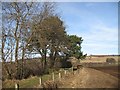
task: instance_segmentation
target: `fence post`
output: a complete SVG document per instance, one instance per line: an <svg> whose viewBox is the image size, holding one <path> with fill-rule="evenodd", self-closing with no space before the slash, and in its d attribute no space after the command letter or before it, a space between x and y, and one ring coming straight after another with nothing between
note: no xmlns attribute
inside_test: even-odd
<svg viewBox="0 0 120 90"><path fill-rule="evenodd" d="M67 72L66 71L65 69L64 72L65 76Z"/></svg>
<svg viewBox="0 0 120 90"><path fill-rule="evenodd" d="M59 71L59 78L61 81L61 73Z"/></svg>
<svg viewBox="0 0 120 90"><path fill-rule="evenodd" d="M15 83L15 90L19 90L19 84L17 83Z"/></svg>
<svg viewBox="0 0 120 90"><path fill-rule="evenodd" d="M42 77L40 77L39 79L40 87L42 84Z"/></svg>

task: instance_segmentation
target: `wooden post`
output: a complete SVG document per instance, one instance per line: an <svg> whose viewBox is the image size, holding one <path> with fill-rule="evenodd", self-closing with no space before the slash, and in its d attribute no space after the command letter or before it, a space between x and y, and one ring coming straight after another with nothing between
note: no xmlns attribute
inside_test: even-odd
<svg viewBox="0 0 120 90"><path fill-rule="evenodd" d="M61 81L61 73L59 71L59 78Z"/></svg>
<svg viewBox="0 0 120 90"><path fill-rule="evenodd" d="M15 90L19 90L19 84L17 83L15 83Z"/></svg>
<svg viewBox="0 0 120 90"><path fill-rule="evenodd" d="M55 76L53 71L52 76L52 80L54 81L55 80Z"/></svg>
<svg viewBox="0 0 120 90"><path fill-rule="evenodd" d="M64 72L65 76L67 72L66 71L65 69Z"/></svg>
<svg viewBox="0 0 120 90"><path fill-rule="evenodd" d="M41 78L40 76L39 81L40 87L42 84L42 76Z"/></svg>

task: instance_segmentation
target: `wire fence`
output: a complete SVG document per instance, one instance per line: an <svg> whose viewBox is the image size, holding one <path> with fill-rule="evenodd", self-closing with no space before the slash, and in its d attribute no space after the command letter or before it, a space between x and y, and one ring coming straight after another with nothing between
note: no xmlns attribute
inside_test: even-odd
<svg viewBox="0 0 120 90"><path fill-rule="evenodd" d="M40 76L37 78L39 82L38 85L39 83L38 87L40 88L44 88L42 87L48 82L55 82L63 80L63 78L64 78L68 75L75 74L73 68L74 70L73 66L72 68L68 68L60 69L59 71L55 71L51 73L46 75ZM15 90L19 90L17 89L22 88L22 85L21 87L19 83L15 83L14 88L15 86Z"/></svg>

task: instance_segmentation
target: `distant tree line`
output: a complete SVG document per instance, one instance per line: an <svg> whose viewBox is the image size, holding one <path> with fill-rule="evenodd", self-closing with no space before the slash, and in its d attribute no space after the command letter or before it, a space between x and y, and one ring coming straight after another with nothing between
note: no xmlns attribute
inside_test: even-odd
<svg viewBox="0 0 120 90"><path fill-rule="evenodd" d="M31 56L33 52L39 54L39 59L41 63L41 67L43 68L43 71L45 71L49 68L54 68L55 64L55 61L56 63L58 59L63 59L63 57L66 61L69 57L73 56L79 59L85 58L86 55L83 55L83 53L81 50L81 44L83 40L82 37L79 37L75 35L68 35L66 31L65 32L66 28L63 21L57 13L55 9L55 3L45 2L41 3L25 2L3 2L2 5L2 43L1 52L3 66L3 70L5 70L8 77L12 79L12 78L19 79L25 78L25 74L26 70L25 66L26 64L26 58L30 58L30 54ZM13 64L14 59L15 61L15 73L13 73L11 69L7 66L6 62L10 62L10 64ZM21 63L18 61L21 60Z"/></svg>

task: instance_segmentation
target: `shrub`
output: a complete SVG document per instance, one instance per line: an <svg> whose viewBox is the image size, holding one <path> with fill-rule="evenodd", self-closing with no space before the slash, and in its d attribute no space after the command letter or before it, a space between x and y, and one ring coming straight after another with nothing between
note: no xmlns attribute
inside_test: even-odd
<svg viewBox="0 0 120 90"><path fill-rule="evenodd" d="M106 61L108 63L115 63L116 62L114 58L107 58Z"/></svg>
<svg viewBox="0 0 120 90"><path fill-rule="evenodd" d="M65 60L61 60L62 69L63 68L71 68L72 67L72 63L69 61Z"/></svg>

